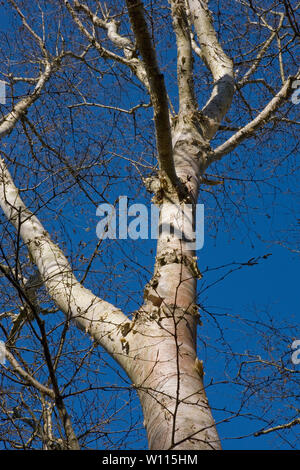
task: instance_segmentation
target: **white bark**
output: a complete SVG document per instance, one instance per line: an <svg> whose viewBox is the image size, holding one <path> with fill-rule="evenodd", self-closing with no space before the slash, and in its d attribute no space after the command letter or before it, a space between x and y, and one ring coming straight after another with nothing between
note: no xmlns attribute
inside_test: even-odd
<svg viewBox="0 0 300 470"><path fill-rule="evenodd" d="M177 73L179 102L179 116L188 113L192 113L198 108L194 94L193 75L193 68L192 45L189 31L188 18L186 11L185 0L172 0L171 2L173 22L173 25L176 36L177 46Z"/></svg>
<svg viewBox="0 0 300 470"><path fill-rule="evenodd" d="M259 128L263 127L272 117L279 108L288 98L292 93L293 90L292 85L294 81L300 78L300 72L298 72L296 76L288 78L280 90L273 98L255 118L240 129L231 137L225 142L216 148L209 156L207 164L208 165L212 162L221 159L225 155L229 153L237 147L242 142L253 135L254 132Z"/></svg>
<svg viewBox="0 0 300 470"><path fill-rule="evenodd" d="M140 332L135 339L135 359L132 365L131 376L136 378L135 386L139 393L144 415L144 422L147 432L150 449L174 449L205 450L220 449L220 444L203 385L203 379L201 369L197 368L197 361L195 351L195 330L196 326L193 314L188 314L185 309L172 308L165 305L165 309L161 308L155 320L146 319L146 314L141 316Z"/></svg>
<svg viewBox="0 0 300 470"><path fill-rule="evenodd" d="M71 267L63 253L57 245L53 243L48 232L44 228L38 219L24 204L5 164L1 157L0 162L0 204L8 220L18 229L23 240L27 247L33 261L38 268L43 282L52 298L60 309L82 329L90 334L92 338L109 351L115 359L122 363L123 352L121 340L122 335L121 330L122 324L127 322L127 317L118 309L111 304L99 298L80 284L74 275Z"/></svg>
<svg viewBox="0 0 300 470"><path fill-rule="evenodd" d="M211 72L214 80L214 85L212 93L208 101L202 110L204 114L208 119L205 135L204 137L210 140L212 138L231 104L234 91L234 82L233 63L231 59L227 56L218 40L216 32L213 25L212 15L209 9L207 0L188 0L189 7L192 21L194 25L201 50L201 55L205 63Z"/></svg>
<svg viewBox="0 0 300 470"><path fill-rule="evenodd" d="M37 83L33 91L30 95L25 97L18 102L8 114L1 119L0 124L0 138L2 138L11 132L18 121L29 107L37 100L45 84L49 79L53 71L54 64L47 63L44 71L40 76L37 81Z"/></svg>

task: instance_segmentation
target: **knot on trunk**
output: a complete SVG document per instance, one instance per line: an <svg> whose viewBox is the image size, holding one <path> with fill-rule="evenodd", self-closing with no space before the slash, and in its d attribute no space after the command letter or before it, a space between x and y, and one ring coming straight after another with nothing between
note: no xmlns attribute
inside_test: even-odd
<svg viewBox="0 0 300 470"><path fill-rule="evenodd" d="M146 285L144 289L144 298L146 302L151 302L153 306L160 307L164 303L166 298L173 295L169 290L170 288L166 282L166 270L172 264L185 266L190 274L185 274L185 280L192 279L201 279L202 275L197 265L197 257L195 256L184 254L179 250L173 249L160 254L156 258L155 273L151 280ZM173 294L176 298L176 293Z"/></svg>
<svg viewBox="0 0 300 470"><path fill-rule="evenodd" d="M201 279L203 276L198 267L197 262L197 257L185 254L177 249L165 251L167 252L162 253L156 257L156 269L159 273L159 268L166 265L175 263L182 264L188 267L193 277L198 278L196 279Z"/></svg>
<svg viewBox="0 0 300 470"><path fill-rule="evenodd" d="M184 319L187 319L187 315L194 317L197 321L199 325L202 325L200 317L199 308L198 304L192 303L187 307L186 308L180 307L179 307L173 304L169 304L163 303L159 309L159 317L160 319L165 318L176 318L177 322Z"/></svg>
<svg viewBox="0 0 300 470"><path fill-rule="evenodd" d="M169 179L163 171L159 171L157 175L153 175L149 177L143 179L146 190L154 195L152 199L153 203L159 206L163 203L164 197L167 197L167 199L172 200L175 204L182 202L193 203L193 198L185 182L178 178L175 186Z"/></svg>
<svg viewBox="0 0 300 470"><path fill-rule="evenodd" d="M188 320L188 316L191 318L195 319L197 323L201 326L202 324L199 310L199 306L195 303L191 303L188 307L184 308L170 303L169 304L162 300L160 306L154 305L148 302L138 311L135 314L134 325L137 326L140 322L143 326L147 321L154 321L160 323L164 319L172 318L176 318L177 323L181 320Z"/></svg>

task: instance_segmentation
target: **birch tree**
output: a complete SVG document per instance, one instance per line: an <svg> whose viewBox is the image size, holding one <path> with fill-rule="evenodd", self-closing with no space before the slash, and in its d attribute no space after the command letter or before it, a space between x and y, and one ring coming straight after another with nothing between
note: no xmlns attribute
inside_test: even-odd
<svg viewBox="0 0 300 470"><path fill-rule="evenodd" d="M6 359L14 377L31 388L42 404L41 419L25 418L26 406L16 409L9 419L29 422L33 434L24 447L38 436L44 448L81 449L83 434L78 435L64 390L68 378L58 374L58 364L63 363L66 333L76 327L109 355L124 372L139 397L150 449L220 450L221 444L203 381L203 362L197 355L197 330L200 320L197 286L201 282L201 260L193 247L196 207L202 193L216 194L231 175L222 173L220 165L263 132L272 134L285 125L291 132L299 125L291 98L295 92L300 75L296 60L298 6L279 2L265 4L243 1L230 5L232 17L226 18L224 8L219 11L218 3L204 0L172 0L155 4L131 0L112 2L65 0L27 3L16 0L8 0L6 7L7 16L16 24L16 45L3 51L2 78L6 82L7 102L3 107L0 128L2 143L0 166L0 202L3 213L2 276L14 292L18 308L2 312L2 331L6 338ZM109 197L113 179L118 177L107 170L111 158L127 162L129 180L132 171L153 197L152 201L159 209L159 233L153 267L143 291L143 300L130 314L120 305L107 301L105 289L90 290L87 279L96 257L106 264L105 240L99 239L85 265L84 275L76 271L70 252L71 242L64 247L51 217L60 218L60 203L74 186L93 208L101 202L117 203ZM22 351L22 328L26 328L38 343L43 361L43 374L27 362L26 351ZM53 317L64 326L54 349L48 340ZM240 36L235 27L226 22L239 14L242 18ZM132 149L122 151L122 137L130 133ZM169 64L176 54L176 78L172 77ZM61 437L53 436L53 415L61 431ZM147 146L153 150L153 161L146 160ZM80 251L83 245L74 234L74 243ZM101 88L108 101L99 102ZM108 95L110 79L116 91ZM100 176L108 185L98 187ZM117 290L123 282L117 277L115 281ZM174 227L172 237L166 227ZM96 111L89 126L90 113ZM274 77L270 84L270 68ZM177 214L184 211L184 219Z"/></svg>

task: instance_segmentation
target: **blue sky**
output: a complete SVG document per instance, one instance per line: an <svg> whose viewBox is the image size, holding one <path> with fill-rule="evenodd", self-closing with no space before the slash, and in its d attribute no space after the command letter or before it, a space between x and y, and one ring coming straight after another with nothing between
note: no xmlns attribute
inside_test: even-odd
<svg viewBox="0 0 300 470"><path fill-rule="evenodd" d="M268 404L267 390L247 398L240 417L231 418L238 412L242 392L248 394L247 386L235 380L241 357L270 359L274 350L274 362L284 358L285 364L292 368L289 346L296 337L300 339L299 324L299 234L297 230L299 215L299 185L289 160L285 164L280 161L290 154L296 160L298 139L289 135L284 128L260 135L226 157L210 171L227 178L223 188L216 188L214 193L200 192L199 202L205 204L205 246L198 252L199 268L205 274L199 285L199 304L203 306L202 317L203 326L199 328L199 357L204 359L207 391L223 444L224 449L254 449L291 448L284 440L275 440L275 434L253 438L253 433L264 426L264 411L260 408ZM67 137L64 146L66 153L77 158L87 147L86 135L83 128L92 122L95 126L88 129L93 137L104 140L115 122L115 140L98 151L109 160L108 168L114 175L113 185L104 194L111 204L120 195L127 195L135 203L149 203L150 198L140 183L139 176L131 166L115 154L138 156L143 151L148 162L154 162L151 110L146 110L141 133L133 137L134 130L133 118L92 110L88 116L74 114L75 135L71 135L71 125L66 128ZM91 275L86 278L86 287L97 285L98 293L122 308L128 313L137 308L142 299L142 287L149 279L153 267L155 248L155 241L104 241L101 247L102 257L96 258ZM82 239L86 245L80 249L85 259L89 259L98 241L96 235L96 206L82 194L71 188L66 199L55 198L40 212L47 229L57 235L58 242L65 245L66 253L71 259ZM103 78L98 90L93 81L87 92L94 93L101 103L110 87L115 86L115 92L110 99L127 108L136 103L143 94L129 83L128 91L120 96L112 75ZM289 401L279 395L272 403L273 410L267 411L277 425L293 414L294 398ZM170 66L165 72L172 100L176 104L174 81L174 66L175 50L169 49L162 54ZM229 116L236 126L242 124L246 114L235 102ZM14 149L16 156L34 166L29 155L22 155L23 148L21 139ZM94 177L99 191L105 187L105 176L97 167ZM263 96L256 90L245 92L247 99L257 93L252 106L258 106ZM96 190L82 181L94 201L101 202ZM107 264L117 277L111 285L107 280ZM117 375L107 371L106 382L119 383ZM9 30L5 15L0 15L1 30ZM299 118L300 104L291 109L291 116ZM227 137L224 133L215 138L213 146ZM66 103L74 104L75 98L65 93ZM145 436L143 432L138 448L145 448ZM61 77L54 83L57 88L65 86ZM259 260L254 266L245 265L252 258ZM80 265L74 255L74 265L80 275ZM59 212L63 220L64 228L55 217ZM22 168L17 170L17 178L22 181ZM294 440L292 429L291 438L294 448L300 447ZM272 374L276 369L271 367L268 380L272 381ZM15 133L7 140L12 147ZM78 341L87 342L77 331ZM67 121L69 115L63 108L62 114ZM41 185L39 195L48 187ZM199 90L202 82L198 81L195 87ZM97 141L91 148L91 152L97 148ZM31 202L30 193L23 196ZM199 101L204 101L203 96L199 92ZM241 267L227 276L228 271ZM133 419L139 414L133 409ZM262 371L255 365L258 376ZM137 112L137 118L142 117L142 112ZM238 178L250 180L242 183ZM254 32L250 39L256 41ZM266 180L258 184L256 179ZM278 388L284 384L278 380ZM268 171L272 178L266 179ZM128 443L131 448L137 443ZM55 143L55 136L49 139ZM49 91L54 94L53 86Z"/></svg>

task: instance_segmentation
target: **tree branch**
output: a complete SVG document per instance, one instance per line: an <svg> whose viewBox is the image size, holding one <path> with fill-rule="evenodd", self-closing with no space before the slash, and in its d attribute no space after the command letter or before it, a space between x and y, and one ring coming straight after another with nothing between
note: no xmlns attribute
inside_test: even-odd
<svg viewBox="0 0 300 470"><path fill-rule="evenodd" d="M57 59L53 64L48 63L46 64L44 72L41 74L33 91L30 95L25 97L18 102L8 114L1 119L0 124L0 138L1 138L10 133L13 129L16 123L20 118L26 111L36 100L39 97L44 86L49 79L57 63Z"/></svg>
<svg viewBox="0 0 300 470"><path fill-rule="evenodd" d="M119 23L113 19L112 20L104 19L99 18L97 15L93 14L88 6L79 2L78 0L74 0L74 8L79 11L83 11L91 20L94 26L97 26L107 31L107 35L114 45L119 48L123 50L125 57L132 58L134 54L135 48L129 39L123 36L118 33Z"/></svg>
<svg viewBox="0 0 300 470"><path fill-rule="evenodd" d="M10 351L6 348L5 352L5 356L10 363L17 374L21 377L28 383L34 387L43 394L44 394L54 399L55 398L55 394L53 390L47 387L39 382L30 374L23 369Z"/></svg>
<svg viewBox="0 0 300 470"><path fill-rule="evenodd" d="M256 437L264 434L268 434L268 433L285 429L288 429L295 425L300 424L300 418L295 418L295 419L288 423L281 425L276 426L265 430L259 431L253 434L256 436Z"/></svg>
<svg viewBox="0 0 300 470"><path fill-rule="evenodd" d="M70 4L69 0L63 0L74 21L80 31L85 35L88 40L96 49L102 57L111 59L123 64L130 66L130 62L127 58L119 56L119 55L114 53L103 47L89 31L85 27L79 18Z"/></svg>
<svg viewBox="0 0 300 470"><path fill-rule="evenodd" d="M238 85L239 87L243 87L246 83L251 75L253 75L257 69L268 48L269 48L271 44L276 37L283 24L284 16L282 13L280 16L280 20L278 26L272 33L269 37L263 44L252 64L251 66L244 75L240 81L239 79Z"/></svg>
<svg viewBox="0 0 300 470"><path fill-rule="evenodd" d="M185 4L185 0L172 0L171 2L173 22L174 30L176 35L177 47L177 74L179 98L179 114L194 111L197 107L196 99L194 95L193 74L193 66L192 47L188 21L186 13Z"/></svg>
<svg viewBox="0 0 300 470"><path fill-rule="evenodd" d="M293 91L292 84L294 81L300 78L300 71L295 77L289 77L281 89L258 115L258 116L243 127L225 142L215 149L207 159L207 167L213 162L221 159L225 155L233 150L242 142L253 135L254 131L263 126L272 118L272 116L283 103L289 98Z"/></svg>
<svg viewBox="0 0 300 470"><path fill-rule="evenodd" d="M231 104L234 91L234 85L233 62L225 53L218 40L216 32L213 25L213 19L208 7L208 0L188 0L191 21L194 25L201 50L201 54L204 62L212 74L215 83L213 89L212 93L208 101L205 105L202 111L207 118L209 123L206 138L211 139L217 130L220 123L225 115Z"/></svg>
<svg viewBox="0 0 300 470"><path fill-rule="evenodd" d="M81 32L87 39L92 46L94 46L99 53L101 57L113 60L129 67L134 74L146 88L149 92L149 85L145 70L142 63L138 58L134 56L134 48L129 39L118 34L118 24L114 21L102 20L92 13L88 6L82 4L75 0L74 3L74 9L68 0L63 0L75 23ZM101 43L96 38L94 34L91 34L83 24L76 13L75 9L83 11L93 23L93 27L100 27L106 30L109 38L115 46L123 50L124 54L124 57L118 55L103 47Z"/></svg>
<svg viewBox="0 0 300 470"><path fill-rule="evenodd" d="M148 108L152 106L151 103L141 103L134 106L130 109L128 110L121 108L118 107L101 104L100 103L88 102L84 101L84 102L71 105L68 106L68 108L75 108L84 106L97 107L105 109L114 110L112 111L121 112L127 114L134 114L138 109L143 108Z"/></svg>
<svg viewBox="0 0 300 470"><path fill-rule="evenodd" d="M15 9L22 20L23 25L34 39L40 48L45 59L49 62L50 58L50 56L46 48L44 40L38 35L28 23L25 16L18 6L17 5L14 0L8 0Z"/></svg>
<svg viewBox="0 0 300 470"><path fill-rule="evenodd" d="M154 110L154 117L158 155L160 168L167 176L174 186L178 185L173 158L171 132L168 105L168 99L163 74L160 72L156 57L155 50L151 40L144 14L144 8L143 3L136 0L126 0L127 6L132 27L136 40L137 46L141 54L148 79L151 99Z"/></svg>
<svg viewBox="0 0 300 470"><path fill-rule="evenodd" d="M122 324L128 322L127 317L118 309L111 304L99 298L82 286L73 274L72 269L60 248L52 242L50 236L36 216L25 206L6 166L2 157L0 163L0 204L7 218L15 227L19 229L20 235L27 247L33 261L38 268L43 282L51 297L60 309L82 329L89 333L93 339L104 347L117 361L122 362L123 351L120 339Z"/></svg>

